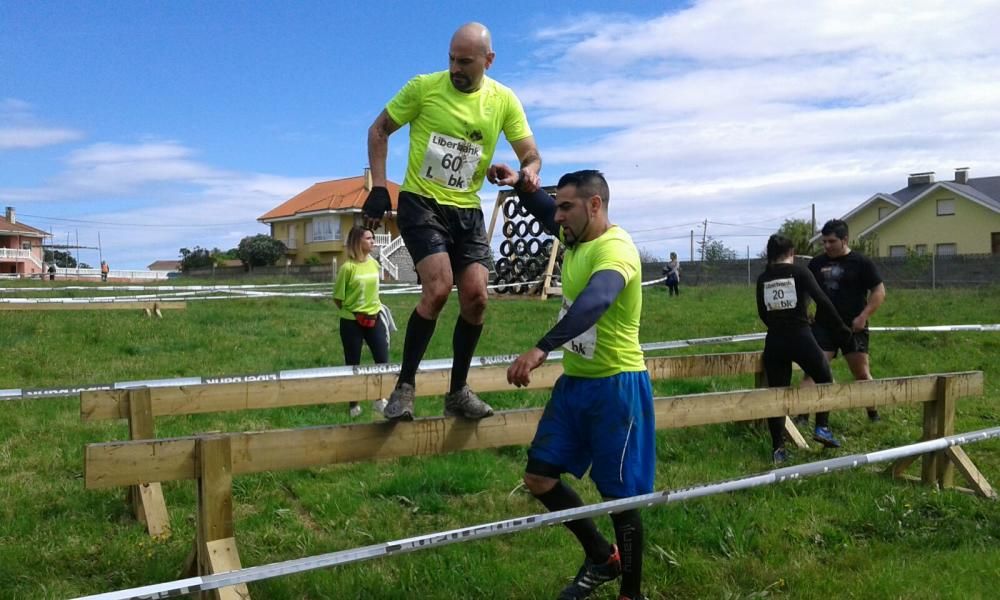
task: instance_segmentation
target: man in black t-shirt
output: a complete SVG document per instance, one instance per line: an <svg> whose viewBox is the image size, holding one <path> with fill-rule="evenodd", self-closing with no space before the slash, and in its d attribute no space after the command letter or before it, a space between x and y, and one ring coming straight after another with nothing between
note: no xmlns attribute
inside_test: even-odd
<svg viewBox="0 0 1000 600"><path fill-rule="evenodd" d="M848 245L849 232L847 223L841 220L830 220L821 229L824 254L811 259L808 267L835 307L841 318L851 329L853 334L848 340L842 341L825 325L830 320L821 314L823 307L817 306L817 313L812 333L831 362L836 356L838 351L842 352L855 380L872 380L869 362L869 341L868 320L885 300L886 290L877 269L871 260L858 252L852 252ZM876 408L868 408L869 420L876 421L880 418Z"/></svg>

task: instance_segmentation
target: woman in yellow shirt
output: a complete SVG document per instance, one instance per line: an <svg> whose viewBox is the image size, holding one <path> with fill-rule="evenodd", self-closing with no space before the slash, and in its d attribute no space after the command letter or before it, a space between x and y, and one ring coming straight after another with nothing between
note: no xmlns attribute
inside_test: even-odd
<svg viewBox="0 0 1000 600"><path fill-rule="evenodd" d="M369 255L374 245L374 236L372 230L356 225L349 232L346 244L349 260L339 269L334 288L333 296L340 318L340 333L347 365L359 365L361 361L362 343L367 343L376 364L387 363L389 358L389 337L387 325L380 314L379 282L380 270L379 263ZM355 418L361 414L361 406L356 402L350 402L350 415Z"/></svg>

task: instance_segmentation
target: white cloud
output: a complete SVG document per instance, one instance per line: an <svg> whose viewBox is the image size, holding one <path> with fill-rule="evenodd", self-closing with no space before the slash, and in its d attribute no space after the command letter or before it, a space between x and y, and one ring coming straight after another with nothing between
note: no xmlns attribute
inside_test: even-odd
<svg viewBox="0 0 1000 600"><path fill-rule="evenodd" d="M991 32L1000 17L1000 4L992 0L948 4L930 0L876 3L838 0L812 2L709 0L647 20L609 15L586 15L536 32L538 57L546 57L530 80L513 83L537 131L549 179L570 168L589 166L604 169L612 186L612 217L628 228L644 229L652 215L664 215L675 222L710 220L739 223L765 213L775 215L774 228L782 215L817 204L819 220L841 215L876 191L893 191L904 186L907 172L939 170L939 179L951 179L951 168L971 165L974 177L1000 174L994 157L1000 154L1000 85L992 75L1000 71L1000 38ZM759 248L763 239L746 239Z"/></svg>
<svg viewBox="0 0 1000 600"><path fill-rule="evenodd" d="M25 101L13 98L0 99L0 151L37 148L60 144L81 139L84 135L76 130L39 124L34 114L32 105Z"/></svg>
<svg viewBox="0 0 1000 600"><path fill-rule="evenodd" d="M176 141L158 141L130 144L98 143L72 151L65 160L65 169L48 184L37 188L0 191L5 199L24 202L20 212L62 216L66 210L90 203L100 207L79 218L88 223L43 219L33 224L52 232L55 240L64 240L68 232L74 241L77 230L83 230L89 238L79 240L82 246L96 246L98 230L105 255L115 268L143 268L154 260L176 258L179 248L196 246L229 248L237 245L242 237L268 231L267 227L256 222L256 218L322 178L297 178L261 173L245 173L219 169L196 159L194 150ZM87 258L85 250L80 260L96 264L93 257ZM119 206L112 211L109 205Z"/></svg>

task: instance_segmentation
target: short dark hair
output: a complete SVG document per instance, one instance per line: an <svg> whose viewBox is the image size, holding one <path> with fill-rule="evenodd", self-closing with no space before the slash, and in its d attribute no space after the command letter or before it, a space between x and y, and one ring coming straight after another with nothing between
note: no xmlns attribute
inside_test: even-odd
<svg viewBox="0 0 1000 600"><path fill-rule="evenodd" d="M838 219L832 219L825 223L821 230L821 235L825 236L834 235L841 240L847 239L849 232L848 225L845 221Z"/></svg>
<svg viewBox="0 0 1000 600"><path fill-rule="evenodd" d="M794 243L787 237L780 234L774 234L769 237L766 250L768 263L773 263L789 255L794 249Z"/></svg>
<svg viewBox="0 0 1000 600"><path fill-rule="evenodd" d="M598 195L601 199L604 206L607 207L610 194L608 184L604 176L600 171L589 169L564 174L559 180L556 187L560 189L571 184L576 187L577 197L588 198L594 195Z"/></svg>

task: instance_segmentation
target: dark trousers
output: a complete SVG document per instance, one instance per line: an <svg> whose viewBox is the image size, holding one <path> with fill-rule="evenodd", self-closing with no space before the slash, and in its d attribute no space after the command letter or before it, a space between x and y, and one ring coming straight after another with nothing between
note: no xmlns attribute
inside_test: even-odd
<svg viewBox="0 0 1000 600"><path fill-rule="evenodd" d="M361 361L362 347L363 343L367 345L371 352L375 363L389 363L389 339L387 327L380 315L377 319L375 327L371 328L364 328L356 320L340 319L340 336L343 345L346 365L359 365Z"/></svg>
<svg viewBox="0 0 1000 600"><path fill-rule="evenodd" d="M792 362L798 364L806 374L817 384L832 382L832 373L825 355L813 336L809 327L804 326L795 329L768 331L765 340L763 360L769 387L785 387L791 384ZM784 417L776 417L767 419L774 449L783 446L783 433ZM829 412L816 414L817 425L826 426Z"/></svg>

